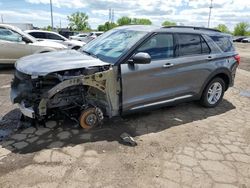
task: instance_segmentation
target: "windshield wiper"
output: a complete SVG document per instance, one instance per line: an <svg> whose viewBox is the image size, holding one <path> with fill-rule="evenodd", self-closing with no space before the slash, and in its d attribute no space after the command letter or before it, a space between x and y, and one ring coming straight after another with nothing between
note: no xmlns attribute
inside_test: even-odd
<svg viewBox="0 0 250 188"><path fill-rule="evenodd" d="M83 50L81 51L86 54L95 58L98 58L98 56L90 52Z"/></svg>

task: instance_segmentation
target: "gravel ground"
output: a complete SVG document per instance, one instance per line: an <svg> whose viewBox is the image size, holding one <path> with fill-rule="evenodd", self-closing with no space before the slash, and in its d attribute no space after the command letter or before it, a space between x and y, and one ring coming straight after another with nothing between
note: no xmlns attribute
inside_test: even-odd
<svg viewBox="0 0 250 188"><path fill-rule="evenodd" d="M243 188L250 187L250 78L250 72L238 69L236 79L235 86L227 91L221 104L213 109L202 108L197 103L186 103L174 107L164 108L148 113L137 114L120 119L106 122L104 126L89 132L85 132L70 121L60 126L53 121L48 122L46 127L18 129L18 120L20 113L9 101L9 85L12 75L10 70L0 71L0 114L3 118L0 125L0 136L9 135L0 144L0 187L136 187L239 187ZM245 44L239 44L237 47L242 58L240 68L248 70L249 66L250 47L246 48ZM132 147L123 144L119 136L125 131L134 137L139 145Z"/></svg>

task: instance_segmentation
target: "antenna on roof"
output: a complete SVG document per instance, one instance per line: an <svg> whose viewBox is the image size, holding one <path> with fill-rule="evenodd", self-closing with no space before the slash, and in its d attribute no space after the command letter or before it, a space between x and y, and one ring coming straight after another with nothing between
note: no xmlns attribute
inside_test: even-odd
<svg viewBox="0 0 250 188"><path fill-rule="evenodd" d="M211 13L213 6L213 0L211 0L211 3L209 7L210 10L209 11L208 24L208 29L210 26Z"/></svg>

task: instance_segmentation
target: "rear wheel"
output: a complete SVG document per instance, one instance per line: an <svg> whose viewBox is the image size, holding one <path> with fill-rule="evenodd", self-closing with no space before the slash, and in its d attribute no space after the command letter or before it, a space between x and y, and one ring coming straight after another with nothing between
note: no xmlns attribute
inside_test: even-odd
<svg viewBox="0 0 250 188"><path fill-rule="evenodd" d="M211 81L210 82L207 86L203 92L200 102L203 106L210 108L215 107L220 103L224 95L225 89L225 84L224 80L218 77L216 78L215 78Z"/></svg>

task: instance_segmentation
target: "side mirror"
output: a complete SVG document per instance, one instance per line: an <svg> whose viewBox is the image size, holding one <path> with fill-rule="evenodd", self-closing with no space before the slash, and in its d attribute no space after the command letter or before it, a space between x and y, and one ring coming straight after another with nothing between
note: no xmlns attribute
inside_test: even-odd
<svg viewBox="0 0 250 188"><path fill-rule="evenodd" d="M128 61L135 64L149 64L151 61L151 57L148 53L140 52L136 54Z"/></svg>
<svg viewBox="0 0 250 188"><path fill-rule="evenodd" d="M22 36L22 41L24 41L26 43L33 43L29 40L31 39L26 38L28 37Z"/></svg>

